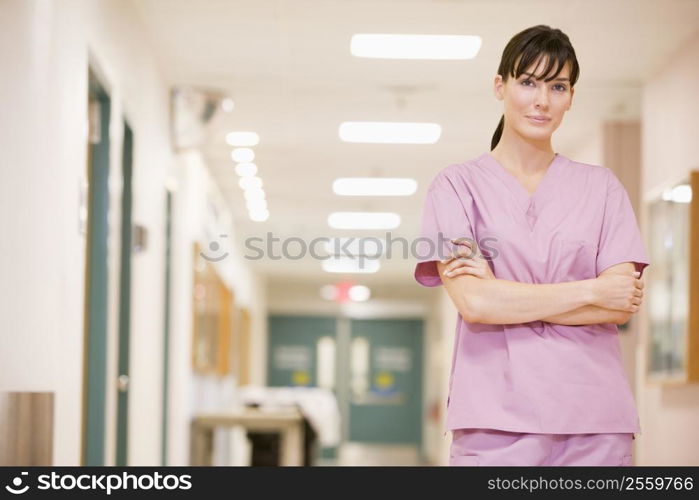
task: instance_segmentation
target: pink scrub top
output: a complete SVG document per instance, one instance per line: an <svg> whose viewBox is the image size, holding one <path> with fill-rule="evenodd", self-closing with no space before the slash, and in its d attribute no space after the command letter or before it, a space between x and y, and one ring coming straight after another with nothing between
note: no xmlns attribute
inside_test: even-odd
<svg viewBox="0 0 699 500"><path fill-rule="evenodd" d="M488 152L475 159L443 168L430 183L425 201L415 278L423 286L433 287L441 284L435 261L449 256L453 248L449 238L470 238L478 243L496 278L527 283L557 283L595 278L606 269L622 262L634 262L637 270L643 272L649 261L630 201L622 184L608 168L576 162L560 154L556 155L533 195ZM494 324L468 323L457 313L447 411L446 428L488 428L515 432L571 434L584 433L640 433L639 419L631 390L623 368L617 325L611 323L573 326L536 321L519 324Z"/></svg>

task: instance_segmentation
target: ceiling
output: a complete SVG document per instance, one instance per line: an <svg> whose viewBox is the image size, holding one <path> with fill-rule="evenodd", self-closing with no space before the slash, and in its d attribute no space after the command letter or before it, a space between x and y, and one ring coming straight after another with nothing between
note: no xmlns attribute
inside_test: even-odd
<svg viewBox="0 0 699 500"><path fill-rule="evenodd" d="M474 157L489 149L490 139L501 114L502 103L493 97L492 84L503 48L515 33L539 23L562 29L573 42L581 69L573 105L553 138L555 150L574 157L577 145L593 136L603 120L639 118L642 83L669 62L675 51L699 30L699 0L484 0L133 0L154 46L163 73L169 84L211 87L226 91L235 101L235 110L221 119L203 147L205 158L231 206L238 236L263 236L269 232L278 238L300 237L307 241L317 237L346 236L385 236L385 232L336 231L327 227L327 215L333 211L396 211L403 224L390 235L411 240L418 236L425 186L442 167ZM349 54L350 37L355 33L408 33L481 35L483 43L477 58L467 61L427 61L360 59ZM442 138L434 145L367 145L343 143L337 136L341 121L433 121L442 125ZM263 222L250 221L224 137L231 130L257 131L261 142L254 148L270 211L270 218ZM375 176L415 177L419 186L415 196L396 198L338 197L330 187L337 176ZM301 260L258 260L252 265L273 279L322 284L342 277L322 272L319 261L308 257ZM380 273L353 276L358 282L385 287L412 283L414 260L395 257L383 260Z"/></svg>

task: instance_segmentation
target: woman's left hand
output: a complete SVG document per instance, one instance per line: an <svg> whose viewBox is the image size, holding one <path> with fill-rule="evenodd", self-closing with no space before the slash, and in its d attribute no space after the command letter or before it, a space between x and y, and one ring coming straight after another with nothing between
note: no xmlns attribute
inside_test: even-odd
<svg viewBox="0 0 699 500"><path fill-rule="evenodd" d="M441 261L444 264L448 263L443 274L451 278L461 275L472 275L484 279L495 279L487 260L481 254L476 242L469 239L463 239L451 240L456 247L452 254L452 257Z"/></svg>

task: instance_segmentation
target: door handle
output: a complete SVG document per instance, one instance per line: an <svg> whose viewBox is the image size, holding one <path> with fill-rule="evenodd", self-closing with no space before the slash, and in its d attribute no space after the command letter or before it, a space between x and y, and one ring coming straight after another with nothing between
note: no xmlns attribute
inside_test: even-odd
<svg viewBox="0 0 699 500"><path fill-rule="evenodd" d="M129 384L129 376L127 375L120 375L117 380L117 387L119 392L125 392L128 390Z"/></svg>

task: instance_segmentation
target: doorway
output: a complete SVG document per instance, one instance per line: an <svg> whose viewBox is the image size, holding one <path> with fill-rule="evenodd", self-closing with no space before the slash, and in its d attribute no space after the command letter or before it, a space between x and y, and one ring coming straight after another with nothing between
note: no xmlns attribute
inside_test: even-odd
<svg viewBox="0 0 699 500"><path fill-rule="evenodd" d="M117 393L116 457L115 462L116 466L126 466L128 458L128 417L130 376L129 367L130 352L131 282L132 233L133 169L133 131L125 120L124 127L122 165L121 237L119 287L118 355Z"/></svg>
<svg viewBox="0 0 699 500"><path fill-rule="evenodd" d="M88 114L89 132L87 152L87 220L85 288L85 320L83 402L83 425L82 464L88 466L104 466L107 345L108 235L109 192L108 183L110 166L109 157L110 143L109 130L111 102L108 95L92 71L88 73Z"/></svg>

